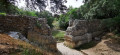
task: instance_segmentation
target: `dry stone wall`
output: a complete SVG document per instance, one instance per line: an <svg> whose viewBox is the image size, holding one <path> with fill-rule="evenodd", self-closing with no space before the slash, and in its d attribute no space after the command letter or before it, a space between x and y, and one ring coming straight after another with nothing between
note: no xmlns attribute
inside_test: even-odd
<svg viewBox="0 0 120 55"><path fill-rule="evenodd" d="M90 21L86 20L80 20L74 19L76 20L70 20L69 22L69 26L66 31L65 39L65 43L64 41L65 45L66 45L72 48L78 47L83 44L85 43L89 43L92 39L98 37L99 39L98 35L99 37L101 35L103 31L103 26L102 28L101 21L99 20L88 20Z"/></svg>
<svg viewBox="0 0 120 55"><path fill-rule="evenodd" d="M25 37L26 35L26 37L32 44L40 47L43 52L45 52L46 55L59 55L60 54L57 49L56 46L56 40L52 37L51 33L51 29L50 28L47 24L47 22L45 18L38 18L23 16L18 16L9 15L5 16L0 16L0 29L3 33L4 32L14 31L22 33Z"/></svg>

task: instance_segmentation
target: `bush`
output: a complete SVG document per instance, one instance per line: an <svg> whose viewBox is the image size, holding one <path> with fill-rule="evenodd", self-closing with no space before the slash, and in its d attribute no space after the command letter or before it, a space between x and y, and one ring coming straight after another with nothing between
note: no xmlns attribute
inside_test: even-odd
<svg viewBox="0 0 120 55"><path fill-rule="evenodd" d="M65 30L66 30L69 24L67 23L70 21L65 22L63 21L59 21L59 25L60 29Z"/></svg>
<svg viewBox="0 0 120 55"><path fill-rule="evenodd" d="M74 8L70 7L67 13L65 14L60 15L59 20L58 18L59 23L59 27L64 30L66 30L66 28L67 28L69 24L68 24L70 19L81 19L82 17L82 16L79 9L78 8Z"/></svg>
<svg viewBox="0 0 120 55"><path fill-rule="evenodd" d="M0 8L1 6L0 11L2 13L10 14L14 15L18 13L19 12L19 8L16 6L12 4L6 0L0 0Z"/></svg>
<svg viewBox="0 0 120 55"><path fill-rule="evenodd" d="M120 21L120 15L117 16L113 18L106 19L105 18L102 22L105 26L110 32L114 31L116 33L120 32L120 23L119 25Z"/></svg>
<svg viewBox="0 0 120 55"><path fill-rule="evenodd" d="M0 13L0 15L6 16L6 13Z"/></svg>
<svg viewBox="0 0 120 55"><path fill-rule="evenodd" d="M40 18L46 18L47 19L47 23L52 29L53 27L53 25L52 24L54 20L54 17L51 15L53 14L48 11L43 11L41 12L36 12L36 16Z"/></svg>

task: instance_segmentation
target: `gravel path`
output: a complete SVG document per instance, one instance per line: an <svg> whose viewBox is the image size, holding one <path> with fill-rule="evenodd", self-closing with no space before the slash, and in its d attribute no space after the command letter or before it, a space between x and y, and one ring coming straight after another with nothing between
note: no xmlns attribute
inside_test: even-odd
<svg viewBox="0 0 120 55"><path fill-rule="evenodd" d="M57 47L58 49L62 54L63 55L83 55L81 52L73 49L71 49L67 47L62 43L57 43Z"/></svg>

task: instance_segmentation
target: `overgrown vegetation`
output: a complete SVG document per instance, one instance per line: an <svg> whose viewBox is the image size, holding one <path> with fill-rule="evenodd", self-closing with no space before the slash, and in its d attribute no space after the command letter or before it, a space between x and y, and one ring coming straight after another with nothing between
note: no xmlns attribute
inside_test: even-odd
<svg viewBox="0 0 120 55"><path fill-rule="evenodd" d="M0 13L12 14L16 14L18 12L18 8L6 0L0 0L0 5L1 9L0 7Z"/></svg>
<svg viewBox="0 0 120 55"><path fill-rule="evenodd" d="M80 11L79 12L78 8L73 8L71 6L66 14L59 15L61 16L58 18L59 26L61 29L66 30L66 29L68 26L69 20L72 19L81 19L79 18L83 19L82 18Z"/></svg>
<svg viewBox="0 0 120 55"><path fill-rule="evenodd" d="M119 25L120 21L120 15L117 16L113 18L105 19L102 21L106 28L109 29L110 32L114 31L112 32L117 33L120 31L120 23Z"/></svg>

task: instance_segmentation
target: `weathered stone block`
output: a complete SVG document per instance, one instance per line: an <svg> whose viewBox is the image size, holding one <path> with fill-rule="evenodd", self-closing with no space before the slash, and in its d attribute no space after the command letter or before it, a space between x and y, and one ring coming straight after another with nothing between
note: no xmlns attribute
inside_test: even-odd
<svg viewBox="0 0 120 55"><path fill-rule="evenodd" d="M65 43L67 46L71 46L73 48L77 47L85 43L89 43L92 39L92 35L88 33L87 34L80 36L78 36L70 38L72 36L70 35L67 36L66 34L65 39Z"/></svg>
<svg viewBox="0 0 120 55"><path fill-rule="evenodd" d="M102 34L103 30L102 32L103 27L101 25L101 21L99 20L79 20L75 19L77 20L70 20L69 25L66 31L65 40L65 45L70 46L73 48L77 47L85 43L89 43L92 39L93 38L98 37L98 35Z"/></svg>
<svg viewBox="0 0 120 55"><path fill-rule="evenodd" d="M34 45L36 45L42 49L40 50L42 50L48 54L49 55L59 55L60 54L57 49L56 46L56 41L52 36L50 27L47 25L47 20L44 18L38 18L23 16L14 16L9 15L5 16L0 16L0 30L2 30L4 32L14 31L22 33L25 37L26 36L27 39Z"/></svg>

